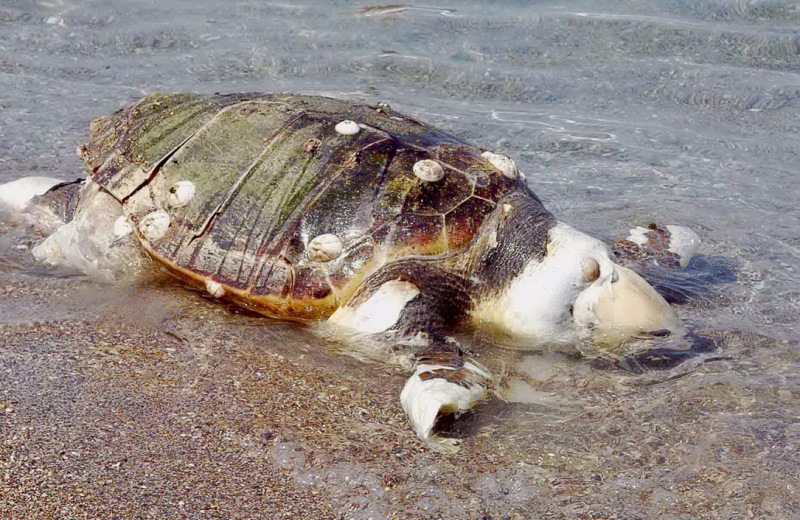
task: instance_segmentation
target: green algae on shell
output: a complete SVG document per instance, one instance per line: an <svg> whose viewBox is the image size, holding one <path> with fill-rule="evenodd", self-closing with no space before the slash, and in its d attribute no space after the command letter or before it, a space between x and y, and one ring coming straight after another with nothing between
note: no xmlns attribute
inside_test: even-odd
<svg viewBox="0 0 800 520"><path fill-rule="evenodd" d="M389 262L411 257L434 260L461 256L471 248L485 218L501 199L514 192L531 193L519 178L512 178L481 151L448 134L398 114L374 107L314 96L245 94L208 96L152 94L131 107L92 123L90 141L79 149L93 180L119 200L149 254L189 283L273 317L307 320L326 318L354 293L360 282Z"/></svg>

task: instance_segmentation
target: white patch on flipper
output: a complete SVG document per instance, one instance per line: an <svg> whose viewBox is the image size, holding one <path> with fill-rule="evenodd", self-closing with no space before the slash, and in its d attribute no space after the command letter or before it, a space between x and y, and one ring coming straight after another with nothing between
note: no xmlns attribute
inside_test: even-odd
<svg viewBox="0 0 800 520"><path fill-rule="evenodd" d="M665 226L670 235L670 244L668 250L680 256L680 266L685 269L692 257L697 251L701 243L699 236L691 229L683 226L671 225Z"/></svg>
<svg viewBox="0 0 800 520"><path fill-rule="evenodd" d="M0 204L12 210L17 211L23 210L34 197L45 193L54 186L63 182L63 180L45 177L26 177L0 185Z"/></svg>
<svg viewBox="0 0 800 520"><path fill-rule="evenodd" d="M675 225L666 225L665 228L670 233L669 242L669 246L667 250L679 256L681 268L685 268L698 249L701 243L699 236L692 230L688 227ZM645 246L649 244L649 234L654 232L650 229L639 226L630 230L630 234L626 239L640 246Z"/></svg>
<svg viewBox="0 0 800 520"><path fill-rule="evenodd" d="M386 331L396 323L407 303L412 300L420 294L419 289L412 283L398 280L394 280L385 283L372 295L364 302L356 308L348 306L341 307L329 318L330 322L362 333L371 334Z"/></svg>
<svg viewBox="0 0 800 520"><path fill-rule="evenodd" d="M436 365L420 365L406 383L401 393L400 400L416 434L422 439L428 439L436 420L440 413L459 413L469 410L478 402L486 397L487 390L484 384L473 384L466 387L449 381L443 378L435 377L425 380L419 377L421 373L437 370L458 370L452 367ZM466 361L460 370L467 370L477 374L489 382L490 374L475 364Z"/></svg>
<svg viewBox="0 0 800 520"><path fill-rule="evenodd" d="M638 226L629 230L630 234L627 238L627 240L636 244L640 246L644 246L649 243L649 239L648 234L652 231L643 227Z"/></svg>

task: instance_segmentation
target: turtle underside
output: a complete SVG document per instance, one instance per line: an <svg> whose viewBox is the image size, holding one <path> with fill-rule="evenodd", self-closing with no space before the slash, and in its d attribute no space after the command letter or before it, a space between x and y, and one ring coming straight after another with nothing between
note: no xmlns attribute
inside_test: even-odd
<svg viewBox="0 0 800 520"><path fill-rule="evenodd" d="M284 318L315 319L326 317L347 300L364 279L387 264L412 257L432 261L465 253L475 243L482 222L502 198L520 190L532 196L521 179L505 175L480 155L482 151L440 131L380 107L371 107L322 97L256 94L203 96L154 94L110 117L93 121L89 143L81 149L93 180L118 199L147 251L181 278L196 285L216 288L216 292L265 314ZM308 244L321 235L334 235L342 244L341 252L332 259L309 255ZM414 174L414 164L427 158L441 164L445 176L436 181L425 181ZM193 182L194 196L180 208L169 204L170 189L181 181ZM155 214L169 223L163 233L145 233L144 226ZM336 124L349 119L359 125L355 134L337 133Z"/></svg>

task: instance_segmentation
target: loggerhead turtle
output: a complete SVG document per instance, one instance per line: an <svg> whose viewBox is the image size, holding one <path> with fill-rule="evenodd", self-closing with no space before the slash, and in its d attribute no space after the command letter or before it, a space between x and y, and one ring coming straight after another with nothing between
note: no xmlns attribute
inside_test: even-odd
<svg viewBox="0 0 800 520"><path fill-rule="evenodd" d="M208 96L151 94L129 108L91 123L89 142L77 151L88 167L88 180L63 183L55 179L27 178L0 186L0 201L33 215L52 233L32 251L40 261L74 266L86 272L113 277L136 266L142 250L178 278L216 297L273 317L304 321L326 320L357 332L410 343L418 361L399 398L419 438L428 438L439 414L464 412L485 396L492 375L446 334L465 322L502 329L511 334L550 343L592 337L614 342L634 334L675 328L676 318L668 303L641 277L617 263L609 246L555 219L527 185L512 159L472 146L451 135L392 111L387 105L369 106L315 96L245 94ZM625 250L643 253L648 240L639 232ZM660 252L670 245L661 233Z"/></svg>

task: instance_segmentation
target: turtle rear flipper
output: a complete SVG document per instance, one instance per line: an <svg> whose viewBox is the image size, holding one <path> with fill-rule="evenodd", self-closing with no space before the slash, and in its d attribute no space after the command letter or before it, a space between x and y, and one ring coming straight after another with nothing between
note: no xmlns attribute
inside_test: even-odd
<svg viewBox="0 0 800 520"><path fill-rule="evenodd" d="M91 180L84 183L63 184L63 188L59 188L42 196L37 206L48 212L59 210L70 218L45 239L34 247L31 252L36 260L55 266L65 266L108 281L112 281L136 272L136 268L142 264L144 258L138 244L131 235L131 229L122 213L121 203Z"/></svg>
<svg viewBox="0 0 800 520"><path fill-rule="evenodd" d="M4 184L0 184L0 206L1 206L13 211L22 211L27 208L33 199L46 193L54 187L60 185L65 184L63 180L54 178L44 177L25 177Z"/></svg>
<svg viewBox="0 0 800 520"><path fill-rule="evenodd" d="M46 192L32 198L29 203L29 207L36 208L35 211L44 211L53 216L61 222L66 223L70 222L74 217L79 204L81 192L85 184L85 179L79 178L72 181L60 182L52 187Z"/></svg>

